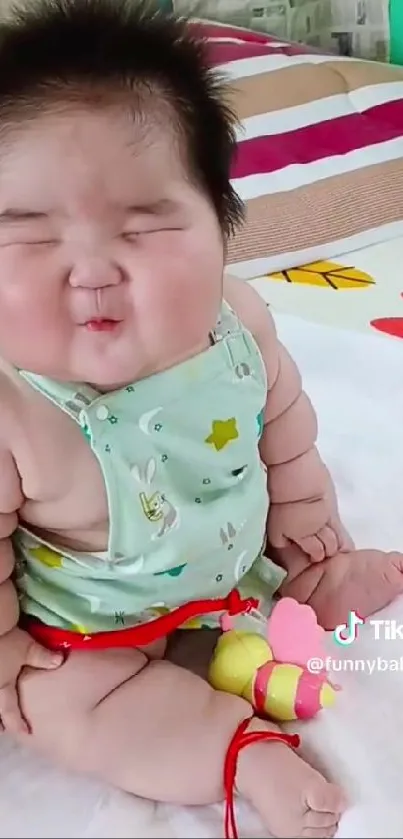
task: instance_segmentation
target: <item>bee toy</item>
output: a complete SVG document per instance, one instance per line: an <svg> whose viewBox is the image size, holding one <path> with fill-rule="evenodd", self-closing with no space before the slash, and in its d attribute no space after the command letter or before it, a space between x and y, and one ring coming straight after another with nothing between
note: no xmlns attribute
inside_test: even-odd
<svg viewBox="0 0 403 839"><path fill-rule="evenodd" d="M300 604L290 598L283 598L276 603L268 620L264 624L264 634L233 628L232 620L227 616L222 621L223 632L216 646L210 665L208 680L215 689L238 695L249 701L258 716L281 722L312 719L320 710L333 705L338 688L330 683L326 669L326 653L323 646L324 630L319 626L314 612L309 606Z"/></svg>

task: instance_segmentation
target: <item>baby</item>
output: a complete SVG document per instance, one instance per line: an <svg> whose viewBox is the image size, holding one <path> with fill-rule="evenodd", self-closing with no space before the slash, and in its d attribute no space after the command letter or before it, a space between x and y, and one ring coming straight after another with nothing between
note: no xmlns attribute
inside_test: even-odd
<svg viewBox="0 0 403 839"><path fill-rule="evenodd" d="M339 518L333 485L315 446L317 421L291 357L279 342L268 308L249 285L223 276L227 240L241 221L242 207L228 180L235 143L235 122L218 79L207 69L203 45L193 40L183 22L151 16L134 7L84 0L34 6L3 31L0 53L0 411L0 545L0 717L4 730L73 770L91 774L140 797L192 805L224 801L224 768L254 730L261 742L242 749L233 766L235 790L256 807L270 832L277 837L333 837L344 805L343 793L305 762L274 725L256 718L246 700L212 689L205 680L165 658L166 638L180 628L218 627L223 614L247 612L254 603L266 615L274 596L285 594L312 605L325 628L345 620L350 607L365 615L384 606L403 590L402 556L355 550Z"/></svg>

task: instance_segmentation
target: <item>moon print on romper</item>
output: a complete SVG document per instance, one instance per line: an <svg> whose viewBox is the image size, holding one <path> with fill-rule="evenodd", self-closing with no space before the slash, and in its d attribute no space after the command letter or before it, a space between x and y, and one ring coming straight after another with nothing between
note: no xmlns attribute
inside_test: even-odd
<svg viewBox="0 0 403 839"><path fill-rule="evenodd" d="M114 568L118 571L120 576L128 577L136 575L141 573L144 569L145 559L144 554L135 559L131 558L119 560L121 559L116 559L114 563Z"/></svg>
<svg viewBox="0 0 403 839"><path fill-rule="evenodd" d="M140 430L146 435L148 436L152 433L151 428L151 424L158 414L162 411L162 407L157 407L143 414L138 421ZM159 424L154 423L153 431L154 430L158 430ZM155 427L157 424L157 429Z"/></svg>

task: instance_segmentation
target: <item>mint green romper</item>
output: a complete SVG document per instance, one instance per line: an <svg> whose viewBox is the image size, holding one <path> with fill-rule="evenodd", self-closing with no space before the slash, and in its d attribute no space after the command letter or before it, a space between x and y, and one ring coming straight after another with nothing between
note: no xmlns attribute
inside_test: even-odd
<svg viewBox="0 0 403 839"><path fill-rule="evenodd" d="M258 445L262 430L267 391L265 366L255 340L225 303L212 336L212 346L194 358L112 393L101 394L89 386L55 382L25 371L19 371L26 381L78 423L101 468L108 498L110 530L107 551L100 553L75 552L47 542L20 526L14 537L17 560L16 580L22 612L48 625L87 634L136 626L162 615L186 603L203 598L223 598L236 588L243 597L258 597L263 615L269 613L272 597L286 574L263 555L268 502L266 471L260 459ZM220 615L212 614L189 622L185 627L216 626Z"/></svg>

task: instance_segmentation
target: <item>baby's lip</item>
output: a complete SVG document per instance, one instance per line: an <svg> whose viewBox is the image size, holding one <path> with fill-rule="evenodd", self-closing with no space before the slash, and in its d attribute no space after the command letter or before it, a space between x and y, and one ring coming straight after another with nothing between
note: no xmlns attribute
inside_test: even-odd
<svg viewBox="0 0 403 839"><path fill-rule="evenodd" d="M108 315L104 315L94 314L96 315L91 315L86 317L86 318L81 322L85 324L91 321L109 321L120 322L121 318L119 318L112 316Z"/></svg>
<svg viewBox="0 0 403 839"><path fill-rule="evenodd" d="M71 302L73 318L77 325L82 326L91 321L99 321L106 320L120 322L127 317L127 307L125 298L122 294L112 293L113 290L107 288L101 290L100 294L77 289L77 293L72 298Z"/></svg>
<svg viewBox="0 0 403 839"><path fill-rule="evenodd" d="M90 331L95 332L101 332L112 331L117 325L121 323L121 320L109 318L101 317L98 316L94 318L87 319L84 323L80 324Z"/></svg>
<svg viewBox="0 0 403 839"><path fill-rule="evenodd" d="M116 316L116 313L101 313L97 312L93 314L91 313L86 313L84 317L83 315L77 319L77 325L82 326L87 324L90 322L97 322L107 321L120 323L124 318Z"/></svg>

